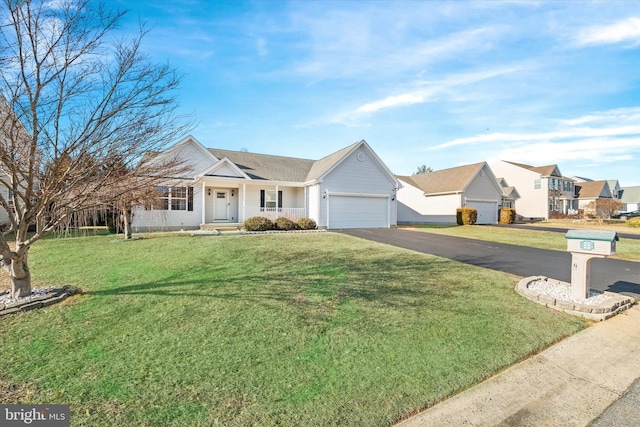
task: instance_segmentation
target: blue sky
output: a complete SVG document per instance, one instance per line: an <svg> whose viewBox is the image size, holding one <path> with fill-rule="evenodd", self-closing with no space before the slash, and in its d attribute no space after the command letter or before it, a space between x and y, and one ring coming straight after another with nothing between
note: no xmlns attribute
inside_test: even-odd
<svg viewBox="0 0 640 427"><path fill-rule="evenodd" d="M185 75L180 94L181 112L194 114L199 125L191 132L204 146L315 159L320 158L364 138L394 173L407 176L424 164L436 170L483 161L507 160L539 166L557 163L564 176L583 176L595 179L618 179L622 186L640 185L640 1L356 1L274 1L121 0L110 3L129 10L120 32L136 29L140 19L153 28L142 46L156 61L167 61Z"/></svg>

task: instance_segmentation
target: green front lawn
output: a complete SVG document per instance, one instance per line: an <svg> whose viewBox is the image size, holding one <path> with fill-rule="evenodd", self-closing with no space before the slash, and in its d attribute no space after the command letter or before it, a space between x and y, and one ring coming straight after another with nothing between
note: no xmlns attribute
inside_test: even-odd
<svg viewBox="0 0 640 427"><path fill-rule="evenodd" d="M82 287L86 293L57 306L0 319L0 402L66 403L71 406L73 426L201 426L226 425L385 426L472 385L511 364L586 326L584 321L543 308L515 294L513 276L332 233L307 234L150 238L126 242L107 236L45 240L34 246L31 255L32 271L39 284L68 284Z"/></svg>
<svg viewBox="0 0 640 427"><path fill-rule="evenodd" d="M447 235L522 246L561 251L567 251L567 242L565 238L565 233L559 232L543 231L532 229L517 229L488 226L466 226L431 224L420 224L418 225L402 226L402 228L409 228L431 233ZM615 258L633 261L640 261L640 240L636 239L620 238L616 245L617 251ZM596 224L590 228L597 230L608 229ZM542 222L540 226L546 226ZM588 228L583 226L582 229Z"/></svg>

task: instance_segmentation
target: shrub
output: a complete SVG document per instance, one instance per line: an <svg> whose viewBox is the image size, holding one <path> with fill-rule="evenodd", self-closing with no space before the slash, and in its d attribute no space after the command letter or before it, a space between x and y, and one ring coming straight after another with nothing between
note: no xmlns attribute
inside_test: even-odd
<svg viewBox="0 0 640 427"><path fill-rule="evenodd" d="M274 221L274 225L276 229L281 230L288 230L286 231L298 229L297 228L297 224L288 218L284 217L279 217Z"/></svg>
<svg viewBox="0 0 640 427"><path fill-rule="evenodd" d="M516 213L515 209L511 208L502 208L500 209L499 210L499 223L502 224L513 224L515 221Z"/></svg>
<svg viewBox="0 0 640 427"><path fill-rule="evenodd" d="M301 230L309 230L316 229L317 226L316 222L312 219L307 217L303 217L298 220L297 225Z"/></svg>
<svg viewBox="0 0 640 427"><path fill-rule="evenodd" d="M270 219L264 217L254 216L256 217L251 217L244 221L243 228L244 226L245 231L263 231L271 230L275 227L273 223Z"/></svg>
<svg viewBox="0 0 640 427"><path fill-rule="evenodd" d="M626 225L629 227L634 228L640 228L640 217L636 217L626 221Z"/></svg>
<svg viewBox="0 0 640 427"><path fill-rule="evenodd" d="M458 225L472 225L476 224L477 220L477 209L473 208L458 208L456 211L456 218Z"/></svg>

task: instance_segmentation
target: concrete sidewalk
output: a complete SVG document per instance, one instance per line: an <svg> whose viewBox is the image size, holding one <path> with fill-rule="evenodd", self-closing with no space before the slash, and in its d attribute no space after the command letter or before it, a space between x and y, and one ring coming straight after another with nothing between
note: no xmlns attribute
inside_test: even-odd
<svg viewBox="0 0 640 427"><path fill-rule="evenodd" d="M636 306L606 321L597 323L575 335L467 390L446 400L399 424L403 427L472 426L536 426L569 426L584 427L600 416L598 425L627 426L640 424L640 407L628 404L629 398L634 399L635 393L626 393L640 376L640 306Z"/></svg>

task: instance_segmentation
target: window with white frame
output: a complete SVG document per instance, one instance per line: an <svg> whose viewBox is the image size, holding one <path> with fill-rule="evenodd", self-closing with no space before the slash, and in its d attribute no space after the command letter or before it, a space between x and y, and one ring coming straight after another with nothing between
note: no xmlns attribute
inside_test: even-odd
<svg viewBox="0 0 640 427"><path fill-rule="evenodd" d="M282 191L270 190L260 190L260 205L261 209L265 209L268 210L273 209L282 208L283 205L282 200Z"/></svg>
<svg viewBox="0 0 640 427"><path fill-rule="evenodd" d="M156 209L174 211L193 211L193 187L179 186L176 187L162 186L157 187L160 194L159 198L159 202L155 207Z"/></svg>
<svg viewBox="0 0 640 427"><path fill-rule="evenodd" d="M541 189L541 179L534 179L534 189Z"/></svg>

